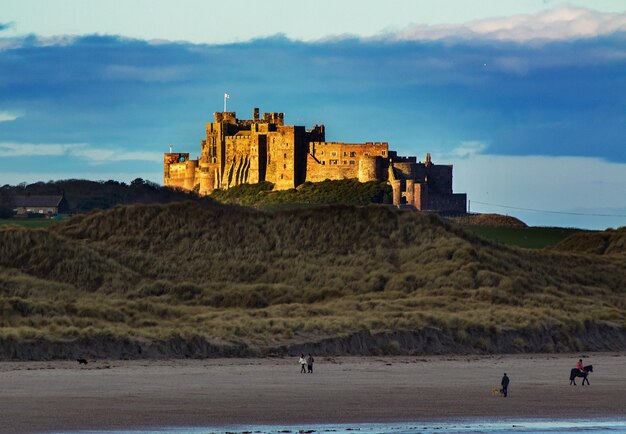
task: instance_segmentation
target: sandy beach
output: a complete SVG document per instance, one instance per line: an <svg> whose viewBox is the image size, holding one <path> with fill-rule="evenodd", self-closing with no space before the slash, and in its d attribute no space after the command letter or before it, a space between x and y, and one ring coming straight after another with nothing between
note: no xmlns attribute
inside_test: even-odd
<svg viewBox="0 0 626 434"><path fill-rule="evenodd" d="M296 358L177 360L153 361L114 361L92 360L85 366L74 362L0 362L0 433L17 433L71 430L250 424L289 424L451 420L462 418L582 418L622 416L626 403L626 353L586 353L563 355L541 355L397 357L317 357L313 374L300 374ZM590 375L591 387L569 386L569 372L580 356L589 364L594 364L594 373ZM491 396L492 387L497 387L504 371L511 377L510 396L506 398Z"/></svg>

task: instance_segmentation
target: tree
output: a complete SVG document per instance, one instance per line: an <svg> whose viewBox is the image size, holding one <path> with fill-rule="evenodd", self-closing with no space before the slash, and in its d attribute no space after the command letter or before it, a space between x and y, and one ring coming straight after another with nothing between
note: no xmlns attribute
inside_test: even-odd
<svg viewBox="0 0 626 434"><path fill-rule="evenodd" d="M7 219L5 218L10 218L14 216L13 205L13 200L11 195L4 189L0 189L0 218Z"/></svg>

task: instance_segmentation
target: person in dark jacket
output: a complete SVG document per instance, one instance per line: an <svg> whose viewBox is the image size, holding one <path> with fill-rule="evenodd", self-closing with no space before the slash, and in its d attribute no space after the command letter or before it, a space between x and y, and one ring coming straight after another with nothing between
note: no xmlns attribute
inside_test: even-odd
<svg viewBox="0 0 626 434"><path fill-rule="evenodd" d="M510 380L506 373L505 372L501 381L501 385L502 387L501 391L504 397L507 397L508 391L508 387Z"/></svg>
<svg viewBox="0 0 626 434"><path fill-rule="evenodd" d="M306 358L306 360L308 368L308 373L313 373L313 365L314 359L310 353L309 353Z"/></svg>

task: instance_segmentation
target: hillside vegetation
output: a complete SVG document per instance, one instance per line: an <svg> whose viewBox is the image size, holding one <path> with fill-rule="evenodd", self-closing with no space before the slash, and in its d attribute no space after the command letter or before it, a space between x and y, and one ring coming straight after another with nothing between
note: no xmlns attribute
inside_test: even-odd
<svg viewBox="0 0 626 434"><path fill-rule="evenodd" d="M5 185L0 188L0 218L6 218L10 215L2 215L2 207L12 209L10 198L16 195L64 195L71 213L77 213L90 211L94 209L107 209L120 204L139 204L166 203L189 200L205 203L213 201L205 197L201 197L192 192L164 187L152 182L137 178L128 184L112 180L106 181L94 181L74 179L22 184L15 186Z"/></svg>
<svg viewBox="0 0 626 434"><path fill-rule="evenodd" d="M77 216L47 230L0 227L0 358L41 358L86 356L101 357L189 357L270 354L306 350L321 354L392 354L593 350L626 348L625 288L626 270L621 257L524 250L489 243L430 214L394 210L383 206L330 206L269 213L246 208L188 202L163 205L124 206Z"/></svg>
<svg viewBox="0 0 626 434"><path fill-rule="evenodd" d="M583 232L574 234L552 247L552 250L559 251L586 254L609 255L622 255L626 254L626 226L615 230L614 229L598 232Z"/></svg>
<svg viewBox="0 0 626 434"><path fill-rule="evenodd" d="M274 184L267 182L252 184L244 184L225 190L214 190L209 197L223 203L262 207L269 207L273 210L277 205L292 204L321 204L366 205L374 203L385 204L392 204L392 188L386 181L374 181L362 183L355 179L347 179L345 180L328 180L317 183L306 182L295 189L273 191Z"/></svg>

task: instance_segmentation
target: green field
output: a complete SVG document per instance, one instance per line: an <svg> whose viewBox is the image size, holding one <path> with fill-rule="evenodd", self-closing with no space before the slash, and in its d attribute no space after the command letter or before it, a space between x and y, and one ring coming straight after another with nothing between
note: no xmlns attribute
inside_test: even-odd
<svg viewBox="0 0 626 434"><path fill-rule="evenodd" d="M539 249L556 244L573 234L581 232L589 232L580 229L570 228L546 227L497 227L469 226L463 228L469 232L484 238L504 244L514 246L533 249Z"/></svg>
<svg viewBox="0 0 626 434"><path fill-rule="evenodd" d="M0 219L0 226L13 225L22 227L27 228L48 228L55 225L62 220L50 219Z"/></svg>

